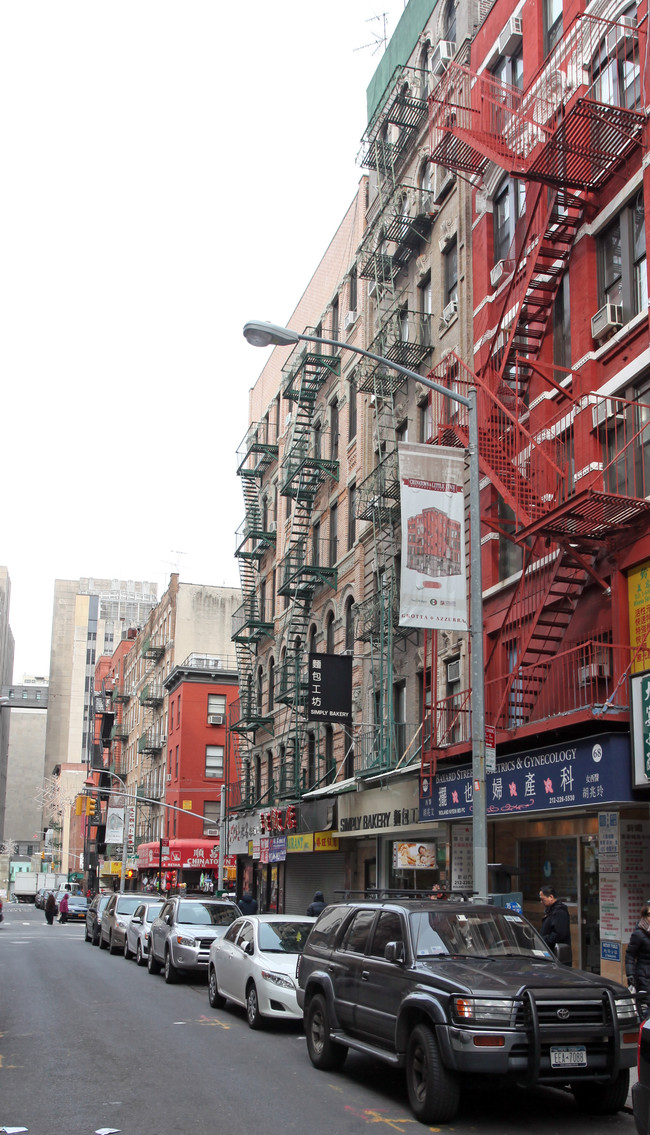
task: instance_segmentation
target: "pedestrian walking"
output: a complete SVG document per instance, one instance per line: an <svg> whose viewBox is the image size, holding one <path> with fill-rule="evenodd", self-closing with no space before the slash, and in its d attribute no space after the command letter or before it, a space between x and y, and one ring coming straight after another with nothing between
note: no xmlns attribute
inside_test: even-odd
<svg viewBox="0 0 650 1135"><path fill-rule="evenodd" d="M560 901L557 897L554 886L546 885L540 888L539 897L544 907L544 914L541 927L541 936L552 950L559 944L566 944L569 948L569 958L566 964L572 966L570 923L569 911L564 902Z"/></svg>
<svg viewBox="0 0 650 1135"><path fill-rule="evenodd" d="M59 922L66 925L68 918L68 912L69 906L68 893L64 891L59 904Z"/></svg>
<svg viewBox="0 0 650 1135"><path fill-rule="evenodd" d="M248 915L257 913L258 905L256 900L250 891L245 891L242 897L239 901L238 904L242 914Z"/></svg>
<svg viewBox="0 0 650 1135"><path fill-rule="evenodd" d="M641 912L639 920L631 935L627 948L625 958L625 968L628 986L633 995L639 997L639 1011L642 1017L648 1016L650 995L650 904L645 904Z"/></svg>
<svg viewBox="0 0 650 1135"><path fill-rule="evenodd" d="M318 916L327 904L324 899L323 892L318 890L315 893L312 901L309 905L306 912L307 916Z"/></svg>
<svg viewBox="0 0 650 1135"><path fill-rule="evenodd" d="M53 892L49 892L44 909L45 915L48 925L53 925L56 911L56 900Z"/></svg>

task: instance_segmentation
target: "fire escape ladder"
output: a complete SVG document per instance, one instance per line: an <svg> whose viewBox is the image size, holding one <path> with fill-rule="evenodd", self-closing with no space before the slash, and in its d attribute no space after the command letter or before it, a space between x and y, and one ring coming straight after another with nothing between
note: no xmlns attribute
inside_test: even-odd
<svg viewBox="0 0 650 1135"><path fill-rule="evenodd" d="M479 377L470 370L453 351L429 373L439 384L466 396L470 387L476 388L479 441L479 464L482 473L488 477L496 489L518 518L518 524L523 527L548 511L547 486L552 485L554 490L566 477L566 470L562 462L557 439L546 432L534 437L516 416L517 403L508 387L502 386L503 399ZM438 423L437 444L467 448L469 441L467 409L435 391L432 395L433 421Z"/></svg>
<svg viewBox="0 0 650 1135"><path fill-rule="evenodd" d="M502 382L527 405L531 370L525 360L536 360L545 336L558 290L566 269L585 208L584 199L565 190L547 190L529 185L526 201L532 197L531 205L526 208L527 226L522 240L515 232L511 254L514 267L500 304L500 313L488 356L499 358L497 390L501 390Z"/></svg>
<svg viewBox="0 0 650 1135"><path fill-rule="evenodd" d="M514 590L509 607L486 666L486 690L490 691L488 720L502 730L524 724L529 720L538 695L547 678L547 663L559 652L586 579L586 571L559 547L549 551L541 538L536 543L523 570L518 586Z"/></svg>

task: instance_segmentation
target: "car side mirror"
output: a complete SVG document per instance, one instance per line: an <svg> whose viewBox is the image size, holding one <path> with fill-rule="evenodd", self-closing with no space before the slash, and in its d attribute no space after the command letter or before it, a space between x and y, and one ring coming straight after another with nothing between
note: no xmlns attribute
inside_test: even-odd
<svg viewBox="0 0 650 1135"><path fill-rule="evenodd" d="M404 943L401 941L391 941L386 944L384 955L386 961L397 964L403 964L405 959Z"/></svg>
<svg viewBox="0 0 650 1135"><path fill-rule="evenodd" d="M558 961L562 964L569 966L571 965L571 947L566 943L557 943L554 947L553 951Z"/></svg>
<svg viewBox="0 0 650 1135"><path fill-rule="evenodd" d="M134 916L131 920L132 924L136 925L140 925L144 922L141 916Z"/></svg>
<svg viewBox="0 0 650 1135"><path fill-rule="evenodd" d="M244 950L246 954L252 955L254 952L254 944L252 941L248 941L245 945Z"/></svg>

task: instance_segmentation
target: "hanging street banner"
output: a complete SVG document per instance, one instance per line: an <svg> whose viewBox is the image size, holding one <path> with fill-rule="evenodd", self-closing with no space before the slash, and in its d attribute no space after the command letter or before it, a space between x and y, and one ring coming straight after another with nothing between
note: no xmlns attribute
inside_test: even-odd
<svg viewBox="0 0 650 1135"><path fill-rule="evenodd" d="M328 654L310 653L308 657L308 692L307 719L342 724L352 723L352 658L349 654L341 656Z"/></svg>
<svg viewBox="0 0 650 1135"><path fill-rule="evenodd" d="M401 585L399 626L468 630L467 588L465 566L464 495L464 452L455 448L401 442L398 447L402 526Z"/></svg>
<svg viewBox="0 0 650 1135"><path fill-rule="evenodd" d="M650 671L644 673L630 676L632 719L633 777L634 787L650 787Z"/></svg>

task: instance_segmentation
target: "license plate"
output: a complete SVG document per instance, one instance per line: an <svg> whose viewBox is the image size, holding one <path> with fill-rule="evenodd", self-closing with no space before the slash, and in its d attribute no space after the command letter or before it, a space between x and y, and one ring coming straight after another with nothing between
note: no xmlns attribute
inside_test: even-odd
<svg viewBox="0 0 650 1135"><path fill-rule="evenodd" d="M586 1048L583 1046L550 1047L550 1064L552 1068L573 1067L587 1067L587 1059Z"/></svg>

